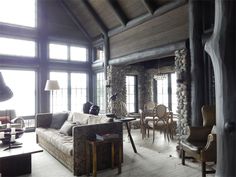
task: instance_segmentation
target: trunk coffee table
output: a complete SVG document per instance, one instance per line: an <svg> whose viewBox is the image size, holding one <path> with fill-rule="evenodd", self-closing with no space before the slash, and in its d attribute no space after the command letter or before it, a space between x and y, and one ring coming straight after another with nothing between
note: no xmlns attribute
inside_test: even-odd
<svg viewBox="0 0 236 177"><path fill-rule="evenodd" d="M43 152L42 148L41 148L35 143L30 144L26 143L24 146L24 142L21 148L15 148L3 151L6 147L6 145L0 144L0 175L1 173L2 177L7 176L17 176L31 173L31 154L41 152Z"/></svg>

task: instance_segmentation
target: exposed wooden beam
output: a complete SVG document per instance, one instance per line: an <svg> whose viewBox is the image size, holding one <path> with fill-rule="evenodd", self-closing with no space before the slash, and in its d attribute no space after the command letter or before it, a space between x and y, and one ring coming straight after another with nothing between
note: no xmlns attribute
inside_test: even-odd
<svg viewBox="0 0 236 177"><path fill-rule="evenodd" d="M147 14L141 16L129 21L126 25L124 28L124 26L113 29L108 32L108 36L110 37L127 30L143 23L147 21L162 15L168 12L185 4L189 1L187 0L177 0L179 1L174 1L162 6L161 7L156 9L153 15Z"/></svg>
<svg viewBox="0 0 236 177"><path fill-rule="evenodd" d="M110 6L118 19L121 23L124 27L127 23L128 21L128 19L124 12L120 6L120 5L117 0L109 0L107 1Z"/></svg>
<svg viewBox="0 0 236 177"><path fill-rule="evenodd" d="M177 50L181 49L186 48L185 41L182 41L162 46L155 48L150 49L142 51L136 52L135 53L120 57L114 58L110 60L109 59L109 64L112 65L126 65L135 63L140 62L147 61L153 59L161 58L170 56L174 56L174 52Z"/></svg>
<svg viewBox="0 0 236 177"><path fill-rule="evenodd" d="M86 38L87 40L91 42L92 41L90 36L87 31L82 25L76 16L71 10L68 5L64 0L59 0L61 4L61 5L69 16L70 16L71 19L77 27L83 34Z"/></svg>
<svg viewBox="0 0 236 177"><path fill-rule="evenodd" d="M142 0L142 2L147 10L148 10L149 13L152 14L154 13L157 7L155 3L151 0Z"/></svg>
<svg viewBox="0 0 236 177"><path fill-rule="evenodd" d="M89 2L88 0L81 0L80 3L81 1L90 13L92 17L95 21L99 27L101 31L103 34L107 34L108 30L106 26L100 17L96 12Z"/></svg>

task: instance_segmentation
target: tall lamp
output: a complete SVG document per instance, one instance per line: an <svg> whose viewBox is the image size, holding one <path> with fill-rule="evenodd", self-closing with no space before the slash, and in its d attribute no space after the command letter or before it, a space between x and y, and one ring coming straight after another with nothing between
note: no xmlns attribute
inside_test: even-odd
<svg viewBox="0 0 236 177"><path fill-rule="evenodd" d="M54 90L59 90L60 88L57 80L47 80L45 87L45 89L43 90L47 91L51 91L52 93L52 97L51 101L52 101L51 111L53 112L53 96Z"/></svg>

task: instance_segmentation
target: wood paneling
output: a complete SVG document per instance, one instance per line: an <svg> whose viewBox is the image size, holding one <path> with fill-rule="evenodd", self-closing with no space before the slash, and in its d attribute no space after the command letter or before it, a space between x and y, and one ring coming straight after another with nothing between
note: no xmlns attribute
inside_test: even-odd
<svg viewBox="0 0 236 177"><path fill-rule="evenodd" d="M53 35L54 36L65 38L66 37L77 39L84 41L86 41L86 39L83 35L83 34L74 23L65 11L61 5L59 1L47 1L46 12L47 10L47 24L49 32L48 33ZM69 34L68 32L69 30Z"/></svg>
<svg viewBox="0 0 236 177"><path fill-rule="evenodd" d="M65 2L68 2L68 5L84 27L88 32L91 37L95 37L99 35L100 33L99 27L98 26L91 16L89 12L86 8L82 2L78 3L78 0L72 0L68 1Z"/></svg>
<svg viewBox="0 0 236 177"><path fill-rule="evenodd" d="M101 0L97 1L91 0L89 1L92 6L103 21L107 28L111 29L116 27L119 26L120 26L120 22L117 19L114 13L107 2L107 0Z"/></svg>
<svg viewBox="0 0 236 177"><path fill-rule="evenodd" d="M175 0L152 0L158 5L156 6L161 6L174 1Z"/></svg>
<svg viewBox="0 0 236 177"><path fill-rule="evenodd" d="M128 19L132 19L142 15L148 13L144 6L143 5L141 1L137 0L117 0L118 2L121 6L128 18Z"/></svg>
<svg viewBox="0 0 236 177"><path fill-rule="evenodd" d="M183 40L188 38L188 7L189 6L185 5L180 7L161 16L154 18L135 27L127 30L114 36L110 38L111 54L111 58L115 58L133 53L147 49L156 47L172 43Z"/></svg>

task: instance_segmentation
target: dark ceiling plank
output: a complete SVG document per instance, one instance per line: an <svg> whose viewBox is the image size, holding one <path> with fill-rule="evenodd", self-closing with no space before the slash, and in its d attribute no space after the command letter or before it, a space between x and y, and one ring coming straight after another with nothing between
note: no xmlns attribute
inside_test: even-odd
<svg viewBox="0 0 236 177"><path fill-rule="evenodd" d="M187 0L177 0L179 1L174 1L160 7L156 9L153 15L147 14L145 14L139 17L133 19L128 22L124 28L124 26L113 29L108 32L108 36L110 37L127 30L143 23L147 21L152 19L153 18L157 18L155 17L160 16L168 12L185 4L189 1Z"/></svg>
<svg viewBox="0 0 236 177"><path fill-rule="evenodd" d="M61 5L64 9L66 12L70 17L79 30L81 31L88 41L92 41L90 36L87 31L82 25L78 19L75 15L71 10L70 8L64 0L60 0Z"/></svg>
<svg viewBox="0 0 236 177"><path fill-rule="evenodd" d="M100 17L96 12L89 2L88 0L81 0L80 3L81 1L90 13L92 17L95 21L99 27L101 31L103 34L107 34L108 30L106 26Z"/></svg>
<svg viewBox="0 0 236 177"><path fill-rule="evenodd" d="M107 1L110 6L118 19L121 23L124 27L127 23L128 21L128 19L121 7L117 0L109 0Z"/></svg>
<svg viewBox="0 0 236 177"><path fill-rule="evenodd" d="M151 0L142 0L142 4L143 3L145 7L151 15L152 14L153 14L157 8L156 4Z"/></svg>

